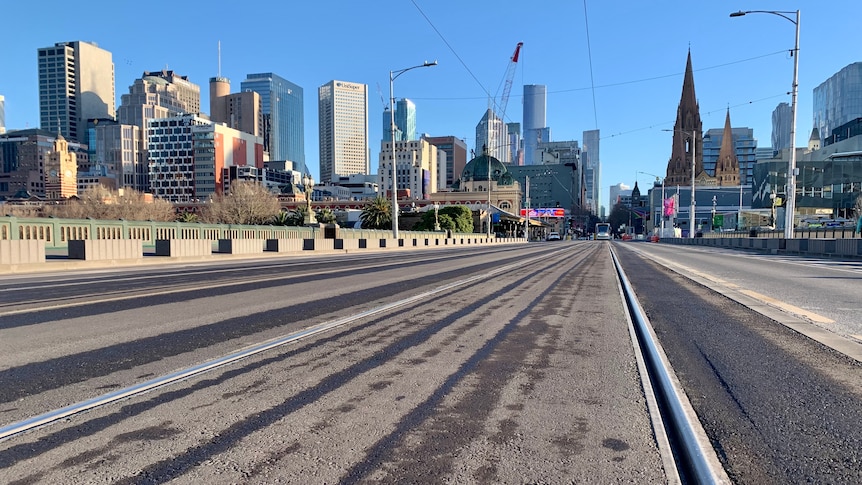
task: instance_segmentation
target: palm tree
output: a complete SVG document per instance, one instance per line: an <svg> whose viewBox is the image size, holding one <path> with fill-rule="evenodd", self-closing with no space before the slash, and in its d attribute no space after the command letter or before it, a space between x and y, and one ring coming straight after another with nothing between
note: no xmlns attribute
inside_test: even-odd
<svg viewBox="0 0 862 485"><path fill-rule="evenodd" d="M369 229L391 229L392 222L391 209L392 207L386 198L379 196L367 202L360 215L360 220L362 224L362 228Z"/></svg>
<svg viewBox="0 0 862 485"><path fill-rule="evenodd" d="M316 217L317 221L321 223L327 224L331 224L336 222L336 215L331 208L326 207L317 212Z"/></svg>
<svg viewBox="0 0 862 485"><path fill-rule="evenodd" d="M177 218L177 222L188 223L194 223L199 222L199 218L197 214L187 211L183 211Z"/></svg>
<svg viewBox="0 0 862 485"><path fill-rule="evenodd" d="M291 212L286 210L282 210L273 217L272 224L278 226L285 226L292 225L291 223L293 219Z"/></svg>

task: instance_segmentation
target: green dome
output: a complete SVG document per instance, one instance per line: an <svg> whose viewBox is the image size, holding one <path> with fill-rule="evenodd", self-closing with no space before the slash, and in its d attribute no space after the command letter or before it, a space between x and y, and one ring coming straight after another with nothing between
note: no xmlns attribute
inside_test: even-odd
<svg viewBox="0 0 862 485"><path fill-rule="evenodd" d="M508 172L504 164L494 157L487 155L481 155L468 162L462 172L461 180L466 181L488 181L490 178L499 183L504 175ZM489 166L491 176L489 178Z"/></svg>

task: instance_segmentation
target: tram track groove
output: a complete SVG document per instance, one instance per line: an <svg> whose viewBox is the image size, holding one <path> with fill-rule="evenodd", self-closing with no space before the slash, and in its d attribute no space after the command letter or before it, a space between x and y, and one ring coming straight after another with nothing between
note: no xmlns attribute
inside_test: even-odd
<svg viewBox="0 0 862 485"><path fill-rule="evenodd" d="M358 320L404 307L431 296L447 292L459 287L483 280L504 272L513 270L522 265L532 263L542 263L536 268L547 268L556 263L558 258L571 257L567 251L557 251L557 258L548 258L547 254L540 254L529 259L494 269L478 275L440 286L432 290L395 302L377 307L366 312L307 328L275 340L268 341L235 353L153 379L68 406L41 414L0 428L0 441L2 441L61 419L65 419L80 413L157 389L226 366L254 355L338 328Z"/></svg>

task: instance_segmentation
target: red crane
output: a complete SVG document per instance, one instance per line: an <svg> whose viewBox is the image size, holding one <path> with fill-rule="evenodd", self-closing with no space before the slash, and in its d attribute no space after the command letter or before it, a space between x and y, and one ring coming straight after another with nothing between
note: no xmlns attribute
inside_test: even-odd
<svg viewBox="0 0 862 485"><path fill-rule="evenodd" d="M503 92L498 105L498 116L505 124L505 114L513 82L513 78L519 57L520 50L524 43L519 41L514 52L514 53L511 57L504 79L504 83Z"/></svg>

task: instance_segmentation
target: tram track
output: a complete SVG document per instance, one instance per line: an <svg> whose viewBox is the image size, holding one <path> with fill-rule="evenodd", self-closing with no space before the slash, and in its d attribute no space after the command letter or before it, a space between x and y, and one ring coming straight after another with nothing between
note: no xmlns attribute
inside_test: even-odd
<svg viewBox="0 0 862 485"><path fill-rule="evenodd" d="M499 274L512 271L524 265L537 264L537 271L558 264L561 258L572 257L569 251L557 251L550 257L544 252L523 261L492 269L483 273L442 285L427 291L342 318L314 325L286 335L248 346L230 354L113 391L57 409L51 410L23 420L0 427L0 442L57 421L70 418L95 408L107 405L190 379L270 350L274 349L367 319L374 316L404 309L430 298L450 292L458 288L489 279ZM575 252L583 258L584 251Z"/></svg>

